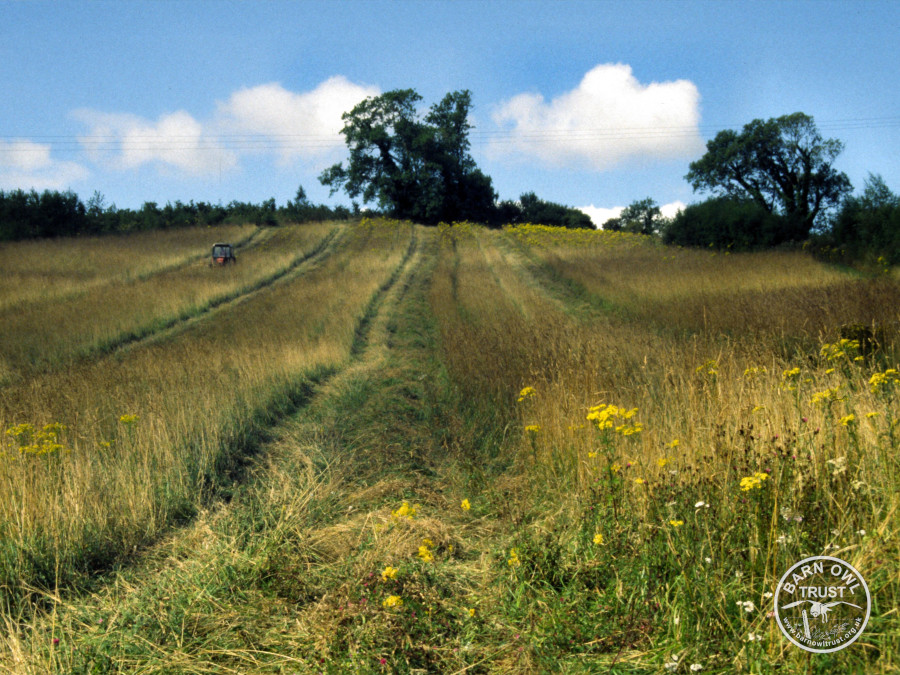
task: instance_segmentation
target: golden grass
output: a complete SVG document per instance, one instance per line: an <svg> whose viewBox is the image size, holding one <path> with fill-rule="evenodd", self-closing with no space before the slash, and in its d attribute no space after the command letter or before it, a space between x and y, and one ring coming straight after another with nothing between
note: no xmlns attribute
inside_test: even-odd
<svg viewBox="0 0 900 675"><path fill-rule="evenodd" d="M733 254L662 246L649 238L638 235L600 232L556 233L540 227L521 226L507 230L512 238L526 245L530 254L560 274L635 319L667 330L726 334L733 338L767 339L776 336L795 341L805 339L810 342L840 338L841 327L854 323L884 329L895 335L899 328L896 307L900 305L900 285L888 276L862 281L814 260L810 255L799 251L775 251Z"/></svg>
<svg viewBox="0 0 900 675"><path fill-rule="evenodd" d="M884 331L878 351L865 357L852 344L836 359L820 352L821 338L836 334L841 322L893 326L898 319L897 284L883 279L876 282L846 278L800 254L763 254L713 259L704 252L679 252L701 288L726 288L714 319L694 311L697 305L709 308L715 293L692 295L687 286L670 288L665 284L668 250L641 243L596 248L569 245L563 232L557 245L525 241L528 254L545 259L560 275L619 302L634 298L623 313L593 312L575 320L560 300L570 288L539 276L547 284L541 292L525 257L496 240L507 235L483 232L476 235L448 236L433 286L432 305L441 322L444 356L453 378L477 407L514 406L518 420L516 458L522 476L519 499L525 504L557 504L536 517L535 530L559 533L565 547L576 547L588 503L605 512L595 531L619 551L644 546L687 523L674 553L702 561L705 556L739 578L710 580L711 596L692 609L676 603L663 621L714 610L729 625L728 609L707 604L715 598L753 599L758 607L767 606L763 591L772 591L784 567L807 554L835 553L866 567L885 599L900 597L894 561L900 559L897 541L900 469L895 451L900 433L900 381L874 391L869 378L893 366L893 332ZM787 310L778 297L790 293L791 321L764 323L754 335L723 336L723 329L751 324L751 316ZM741 480L759 471L771 476L762 499L741 489ZM608 429L587 418L591 407L603 404L619 407ZM759 614L745 631L766 631L768 641L777 645L777 629ZM822 294L822 288L836 288L857 303ZM839 306L820 314L823 296ZM682 331L659 330L659 325L677 321ZM532 386L536 393L516 401L521 388ZM654 311L668 302L669 312L659 317ZM816 402L827 389L836 392L823 402Z"/></svg>
<svg viewBox="0 0 900 675"><path fill-rule="evenodd" d="M101 284L126 281L185 263L207 253L215 241L229 241L236 243L247 239L259 229L249 225L231 225L213 228L199 227L108 236L48 239L0 243L0 309L26 302L81 292Z"/></svg>
<svg viewBox="0 0 900 675"><path fill-rule="evenodd" d="M18 573L45 575L30 582L51 583L54 566L84 565L84 558L113 559L153 538L173 521L191 514L204 490L224 477L217 463L246 451L264 416L288 408L305 373L339 367L348 359L356 325L367 301L397 265L409 242L409 229L372 224L354 227L339 250L313 269L260 290L250 302L236 303L206 317L176 336L33 377L0 391L0 428L26 423L38 428L55 421L67 426L59 440L65 449L43 456L22 456L7 437L7 453L0 467L0 526L4 533L5 559L2 572L5 583L15 586ZM43 571L27 568L30 556L45 564ZM137 415L136 422L119 421L125 415Z"/></svg>
<svg viewBox="0 0 900 675"><path fill-rule="evenodd" d="M788 564L819 552L840 556L864 572L877 603L863 641L825 662L835 672L895 673L897 660L898 547L900 382L870 378L895 365L888 329L860 360L851 342L820 351L821 313L815 303L796 303L793 322L764 326L752 337L724 330L770 310L780 292L815 296L821 287L841 287L850 298L871 297L871 309L848 302L833 316L856 324L875 314L887 326L897 317L890 280L881 279L878 292L865 297L867 280L850 279L799 254L765 254L740 260L655 247L640 237L621 236L600 244L587 233L503 233L458 226L418 231L424 263L397 284L388 308L376 317L365 354L330 380L296 421L283 422L250 480L227 507L203 516L144 559L148 569L125 573L95 596L28 624L29 637L11 620L4 643L23 671L43 663L69 670L90 662L82 650L91 645L118 669L145 672L382 672L662 672L677 654L681 671L698 662L703 672L806 673L807 654L787 646L768 614L775 583ZM322 363L346 364L360 306L396 267L410 230L359 227L348 234L347 246L293 283L281 283L157 343L139 345L69 380L33 378L49 413L33 419L38 427L60 410L80 421L63 435L79 468L94 456L93 482L128 510L127 492L143 489L134 475L153 476L157 490L196 489L189 470L166 468L186 448L200 465L206 443L229 446L226 432L264 402L273 382ZM717 288L728 289L716 324L695 313L687 273L680 290L665 283L669 255L687 255L708 308ZM48 489L18 511L6 508L7 522L50 530L67 518ZM239 372L224 377L192 363L217 352ZM88 519L112 512L112 498L72 501ZM115 436L128 449L120 456L88 452L97 439ZM618 406L607 429L587 417L599 403ZM672 331L648 308L667 303L682 322ZM41 475L20 473L0 487L46 482L47 461ZM111 389L109 397L84 389L65 394L80 378ZM129 516L123 530L153 521L146 511ZM55 507L54 518L36 518L38 499ZM595 297L618 283L613 309ZM396 511L404 500L420 506L412 520ZM115 421L123 410L140 415L133 427ZM745 490L741 483L758 472L770 476ZM613 265L628 281L600 278ZM278 311L302 306L305 322ZM126 487L104 482L114 468ZM50 634L62 637L58 648L39 641ZM101 365L127 375L102 378ZM398 569L396 579L381 578L387 566ZM97 613L116 626L96 628ZM383 605L393 595L404 604ZM752 613L736 605L753 601Z"/></svg>
<svg viewBox="0 0 900 675"><path fill-rule="evenodd" d="M220 300L251 289L266 278L284 269L319 243L333 226L319 224L315 225L286 227L262 232L248 248L238 250L238 264L224 268L210 268L207 253L209 237L202 247L194 246L192 259L145 274L132 276L140 266L128 265L127 272L87 287L73 286L72 292L14 305L0 311L0 378L5 374L7 380L19 378L33 371L55 367L77 355L92 353L125 338L151 333L166 324L191 315ZM71 257L78 257L79 239L68 241ZM149 246L145 239L144 247L156 249L158 245Z"/></svg>

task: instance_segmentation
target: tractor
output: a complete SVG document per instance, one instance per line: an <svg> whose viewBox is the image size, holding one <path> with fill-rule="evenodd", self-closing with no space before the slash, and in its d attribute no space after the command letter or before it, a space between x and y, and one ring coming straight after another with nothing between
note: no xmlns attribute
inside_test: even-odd
<svg viewBox="0 0 900 675"><path fill-rule="evenodd" d="M212 248L212 254L211 265L225 266L231 263L236 263L236 258L234 254L234 249L232 245L227 243L215 243Z"/></svg>

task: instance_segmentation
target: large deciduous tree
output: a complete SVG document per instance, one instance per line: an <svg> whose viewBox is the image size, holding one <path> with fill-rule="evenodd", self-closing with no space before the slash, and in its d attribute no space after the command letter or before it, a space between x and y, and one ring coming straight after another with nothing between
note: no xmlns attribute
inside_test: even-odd
<svg viewBox="0 0 900 675"><path fill-rule="evenodd" d="M468 219L489 220L493 212L496 196L489 177L479 171L469 153L468 118L472 95L468 90L449 93L421 119L415 107L423 99L413 89L390 91L379 96L367 98L342 117L344 123L343 132L350 154L346 167L340 162L321 173L320 181L331 188L332 194L343 188L351 198L360 198L367 203L375 203L392 216L428 223Z"/></svg>
<svg viewBox="0 0 900 675"><path fill-rule="evenodd" d="M810 116L800 112L763 121L758 119L746 124L740 133L730 130L721 131L707 143L707 153L691 164L686 178L696 191L709 191L718 195L752 200L769 212L784 215L787 229L784 238L790 240L805 239L819 216L828 208L837 205L852 188L846 175L835 170L832 164L844 147L838 139L824 139Z"/></svg>
<svg viewBox="0 0 900 675"><path fill-rule="evenodd" d="M619 217L620 229L637 234L652 235L657 231L661 215L661 209L653 199L649 197L644 199L635 201L623 210Z"/></svg>

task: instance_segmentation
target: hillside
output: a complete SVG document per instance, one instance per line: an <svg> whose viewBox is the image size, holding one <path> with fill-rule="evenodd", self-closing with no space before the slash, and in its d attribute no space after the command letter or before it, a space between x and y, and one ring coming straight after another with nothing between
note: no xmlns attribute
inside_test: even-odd
<svg viewBox="0 0 900 675"><path fill-rule="evenodd" d="M900 279L889 272L866 278L819 263L803 252L727 253L666 247L644 235L522 226L493 231L466 224L425 228L402 221L367 220L274 228L236 227L0 245L0 537L3 630L0 671L14 673L896 673L900 667L898 472ZM790 565L815 554L841 557L862 573L872 594L871 616L860 640L839 652L812 655L790 644L775 624L771 594ZM237 266L210 268L205 257L214 239L237 243Z"/></svg>

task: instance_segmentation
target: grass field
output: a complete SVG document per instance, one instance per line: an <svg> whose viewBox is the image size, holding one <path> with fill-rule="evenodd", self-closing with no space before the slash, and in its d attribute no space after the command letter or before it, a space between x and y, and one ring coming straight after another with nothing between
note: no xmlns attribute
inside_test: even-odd
<svg viewBox="0 0 900 675"><path fill-rule="evenodd" d="M900 500L898 334L900 283L889 273L871 277L823 265L801 251L731 255L663 247L644 236L517 227L494 232L465 224L432 228L365 218L361 223L215 231L215 238L244 241L236 269L211 269L201 260L211 241L209 232L161 233L92 240L6 245L0 255L19 265L0 275L4 370L0 399L3 452L0 470L0 582L3 594L0 671L15 673L893 673L900 671L900 545L897 534ZM787 642L773 619L771 594L784 571L804 557L824 554L842 558L862 572L872 593L872 616L860 640L833 654L810 654Z"/></svg>

